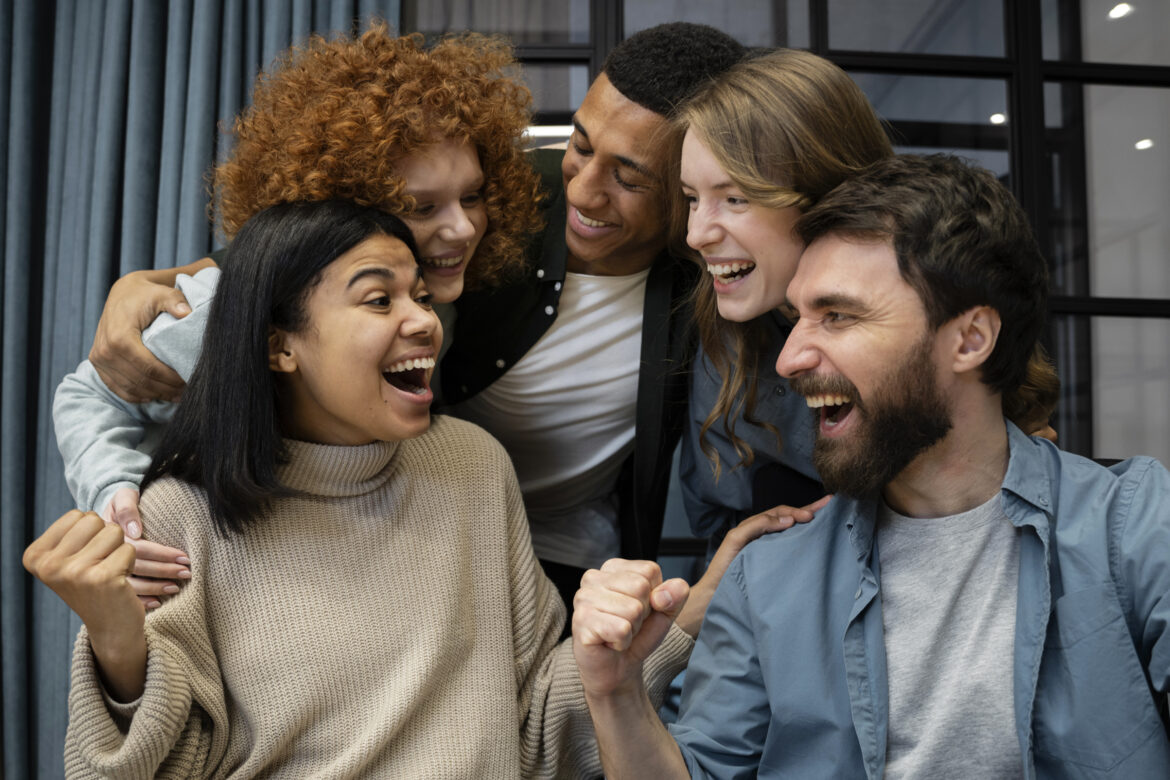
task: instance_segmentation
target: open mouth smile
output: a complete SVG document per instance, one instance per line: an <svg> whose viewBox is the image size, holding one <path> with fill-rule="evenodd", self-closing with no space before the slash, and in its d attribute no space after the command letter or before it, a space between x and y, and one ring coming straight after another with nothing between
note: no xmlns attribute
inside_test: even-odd
<svg viewBox="0 0 1170 780"><path fill-rule="evenodd" d="M739 261L730 263L708 263L707 270L718 283L729 284L747 277L754 271L756 264L751 261Z"/></svg>
<svg viewBox="0 0 1170 780"><path fill-rule="evenodd" d="M423 395L430 391L427 372L434 368L436 360L432 357L400 360L381 372L385 381L398 390L414 395Z"/></svg>
<svg viewBox="0 0 1170 780"><path fill-rule="evenodd" d="M817 394L804 397L809 409L818 409L820 429L822 433L830 434L849 417L854 408L854 404L852 398L846 395L832 394Z"/></svg>

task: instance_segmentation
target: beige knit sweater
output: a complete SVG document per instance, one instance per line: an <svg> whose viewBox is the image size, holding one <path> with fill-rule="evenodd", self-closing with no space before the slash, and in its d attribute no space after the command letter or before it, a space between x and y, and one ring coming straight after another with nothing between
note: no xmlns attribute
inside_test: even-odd
<svg viewBox="0 0 1170 780"><path fill-rule="evenodd" d="M214 533L201 491L171 478L152 485L141 499L146 528L153 539L188 551L193 580L147 619L148 664L145 693L131 705L114 705L104 696L84 629L75 646L65 769L68 777L279 777L500 778L596 775L600 765L570 643L557 643L565 611L533 554L521 498L508 457L496 441L470 423L437 416L429 432L416 440L341 448L290 441L291 461L280 477L304 495L282 500L243 534L221 539ZM659 695L690 652L690 639L676 627L646 667L651 690Z"/></svg>

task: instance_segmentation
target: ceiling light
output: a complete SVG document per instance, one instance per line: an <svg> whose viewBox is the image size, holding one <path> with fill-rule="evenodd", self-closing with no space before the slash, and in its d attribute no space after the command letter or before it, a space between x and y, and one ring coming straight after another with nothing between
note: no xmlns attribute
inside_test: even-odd
<svg viewBox="0 0 1170 780"><path fill-rule="evenodd" d="M1135 9L1131 4L1122 2L1118 4L1111 9L1108 14L1109 18L1114 20L1122 18L1132 13Z"/></svg>
<svg viewBox="0 0 1170 780"><path fill-rule="evenodd" d="M526 134L532 137L567 137L571 135L574 129L572 125L555 126L553 125L531 125L526 130Z"/></svg>
<svg viewBox="0 0 1170 780"><path fill-rule="evenodd" d="M1153 139L1146 138L1140 140L1135 143L1135 149L1142 150L1151 149L1154 145Z"/></svg>
<svg viewBox="0 0 1170 780"><path fill-rule="evenodd" d="M993 114L989 117L989 121L994 125L1001 125L1006 123L1007 119L1006 114L997 112Z"/></svg>

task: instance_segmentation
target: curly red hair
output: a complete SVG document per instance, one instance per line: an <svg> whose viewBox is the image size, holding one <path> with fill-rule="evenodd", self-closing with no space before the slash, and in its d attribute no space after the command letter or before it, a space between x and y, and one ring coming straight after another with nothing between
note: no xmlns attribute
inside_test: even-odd
<svg viewBox="0 0 1170 780"><path fill-rule="evenodd" d="M477 34L446 37L427 49L420 34L394 38L380 22L357 38L312 36L304 45L291 48L256 81L252 105L236 119L231 134L236 141L228 159L212 171L212 206L229 241L251 215L280 202L346 199L404 216L415 207L395 169L397 162L433 144L437 135L471 142L477 150L485 179L483 194L489 227L466 271L468 287L490 285L523 263L523 250L529 235L541 227L537 205L541 182L525 158L521 137L530 120L531 93L507 72L516 66L509 43Z"/></svg>

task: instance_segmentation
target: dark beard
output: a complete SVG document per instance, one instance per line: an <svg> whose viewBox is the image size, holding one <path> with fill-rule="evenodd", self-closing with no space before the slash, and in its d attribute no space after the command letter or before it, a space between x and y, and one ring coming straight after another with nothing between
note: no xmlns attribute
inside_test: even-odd
<svg viewBox="0 0 1170 780"><path fill-rule="evenodd" d="M877 385L882 390L863 406L858 403L856 388L850 394L855 400L854 414L862 415L857 429L844 440L828 439L818 434L813 453L814 465L827 491L862 499L876 499L884 487L906 468L916 456L946 436L952 426L950 410L938 387L931 355L933 341L929 332L909 352L905 360Z"/></svg>

